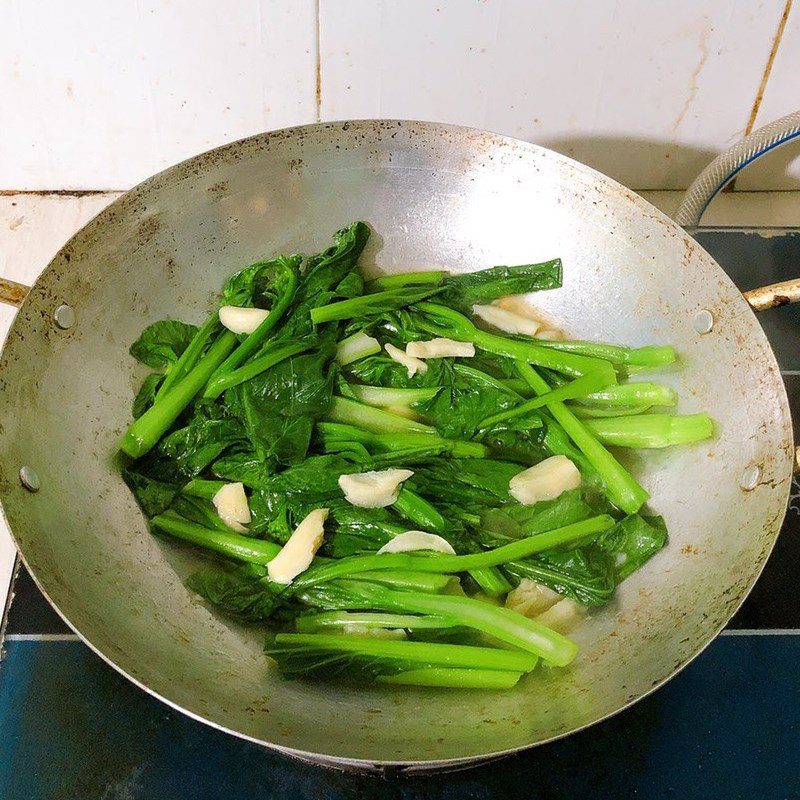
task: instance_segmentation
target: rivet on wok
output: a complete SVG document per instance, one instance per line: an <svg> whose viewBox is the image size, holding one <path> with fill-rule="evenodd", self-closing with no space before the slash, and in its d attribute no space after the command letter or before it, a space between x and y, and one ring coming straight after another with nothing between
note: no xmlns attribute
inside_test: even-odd
<svg viewBox="0 0 800 800"><path fill-rule="evenodd" d="M74 310L70 305L62 304L55 310L53 315L56 325L60 328L65 330L71 328L75 323L75 314Z"/></svg>
<svg viewBox="0 0 800 800"><path fill-rule="evenodd" d="M701 334L707 334L712 330L714 323L714 319L712 314L708 309L703 309L698 311L694 318L694 327L697 333Z"/></svg>
<svg viewBox="0 0 800 800"><path fill-rule="evenodd" d="M28 466L22 466L19 471L20 481L25 488L31 492L38 492L41 486L39 477L35 470Z"/></svg>
<svg viewBox="0 0 800 800"><path fill-rule="evenodd" d="M750 465L744 469L740 478L740 485L743 490L748 491L753 490L758 484L760 479L761 471L759 465Z"/></svg>

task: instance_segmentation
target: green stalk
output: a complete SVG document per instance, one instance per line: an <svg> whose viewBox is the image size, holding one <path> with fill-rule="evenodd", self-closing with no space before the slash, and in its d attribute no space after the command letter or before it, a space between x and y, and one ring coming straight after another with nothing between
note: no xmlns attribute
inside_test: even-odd
<svg viewBox="0 0 800 800"><path fill-rule="evenodd" d="M215 312L205 321L182 354L170 369L155 396L156 403L178 382L193 369L199 359L208 340L216 331L219 326L218 312Z"/></svg>
<svg viewBox="0 0 800 800"><path fill-rule="evenodd" d="M223 373L218 370L208 383L203 395L205 399L214 400L226 390L246 381L267 370L281 362L310 348L308 343L297 342L288 344L280 344L270 348L264 355L254 359L243 366Z"/></svg>
<svg viewBox="0 0 800 800"><path fill-rule="evenodd" d="M311 320L316 325L328 322L345 320L399 309L417 302L437 292L437 287L425 288L403 287L348 299L311 309Z"/></svg>
<svg viewBox="0 0 800 800"><path fill-rule="evenodd" d="M393 508L415 525L419 526L423 530L441 535L447 534L448 526L447 521L431 503L405 487L399 493L397 501L393 504ZM497 567L487 567L468 571L470 575L487 595L497 597L510 591L512 587Z"/></svg>
<svg viewBox="0 0 800 800"><path fill-rule="evenodd" d="M714 434L714 423L706 412L682 416L672 416L665 414L652 414L604 419L585 420L584 424L602 442L609 445L633 448L662 448L676 445L692 443L711 438Z"/></svg>
<svg viewBox="0 0 800 800"><path fill-rule="evenodd" d="M577 654L578 648L576 644L562 635L537 622L509 609L495 606L466 597L453 595L428 595L409 592L394 592L383 590L367 591L354 587L355 592L363 595L376 606L399 612L421 613L447 617L456 624L480 631L508 644L534 654L558 666L567 666Z"/></svg>
<svg viewBox="0 0 800 800"><path fill-rule="evenodd" d="M361 572L356 580L370 583L379 584L395 589L433 593L438 593L445 589L453 579L451 575L403 570L393 570L389 571ZM318 556L315 560L315 564L328 563L330 560Z"/></svg>
<svg viewBox="0 0 800 800"><path fill-rule="evenodd" d="M411 285L428 285L432 284L437 285L449 274L445 271L427 271L425 272L411 272L385 276L380 277L367 283L367 288L370 292L387 290L399 288Z"/></svg>
<svg viewBox="0 0 800 800"><path fill-rule="evenodd" d="M499 597L511 591L512 586L497 566L491 566L478 569L469 570L469 574L478 585L484 594L490 597Z"/></svg>
<svg viewBox="0 0 800 800"><path fill-rule="evenodd" d="M270 310L268 315L236 348L218 368L211 379L210 385L219 385L224 377L235 370L260 349L293 301L299 281L299 273L297 268L285 270L283 274L286 280L286 285ZM217 397L222 390L212 396Z"/></svg>
<svg viewBox="0 0 800 800"><path fill-rule="evenodd" d="M484 458L488 452L485 446L476 442L444 439L436 434L426 433L397 433L375 434L353 425L333 422L317 422L317 428L323 439L332 443L349 441L363 444L382 452L393 452L433 446L437 446L454 457L463 458Z"/></svg>
<svg viewBox="0 0 800 800"><path fill-rule="evenodd" d="M121 442L120 449L133 458L139 458L149 451L169 428L197 394L204 387L210 376L236 344L236 336L229 331L225 331L217 339L209 350L188 374L129 427Z"/></svg>
<svg viewBox="0 0 800 800"><path fill-rule="evenodd" d="M192 480L181 489L183 494L210 500L215 496L218 491L226 485L226 481L210 480L206 480L197 478Z"/></svg>
<svg viewBox="0 0 800 800"><path fill-rule="evenodd" d="M575 340L554 341L542 340L537 340L537 344L543 347L593 358L603 359L617 365L628 365L646 368L650 369L671 364L676 360L676 351L670 346L648 346L633 348Z"/></svg>
<svg viewBox="0 0 800 800"><path fill-rule="evenodd" d="M378 683L394 685L409 685L425 687L468 689L507 690L516 685L523 673L518 672L495 670L434 667L403 671L395 674L378 675L375 679Z"/></svg>
<svg viewBox="0 0 800 800"><path fill-rule="evenodd" d="M431 616L403 615L377 612L359 611L328 611L312 614L302 615L295 620L296 631L308 633L343 630L345 633L349 627L355 625L367 628L387 628L413 630L439 629L451 627L455 624L447 618Z"/></svg>
<svg viewBox="0 0 800 800"><path fill-rule="evenodd" d="M363 330L341 340L337 344L337 348L335 360L339 364L343 366L379 352L381 348L377 340L367 334Z"/></svg>
<svg viewBox="0 0 800 800"><path fill-rule="evenodd" d="M436 434L435 429L431 427L389 412L342 397L334 396L326 418L331 422L342 423L359 427L376 434L397 433L423 433Z"/></svg>
<svg viewBox="0 0 800 800"><path fill-rule="evenodd" d="M628 514L636 513L647 500L649 496L633 477L595 437L593 433L561 402L548 404L548 410L592 465L602 479L607 493L612 502ZM518 362L517 367L521 376L539 396L549 392L550 388L546 381L526 363Z"/></svg>
<svg viewBox="0 0 800 800"><path fill-rule="evenodd" d="M392 507L413 524L419 526L423 530L441 535L447 532L447 521L432 504L409 489L403 487Z"/></svg>
<svg viewBox="0 0 800 800"><path fill-rule="evenodd" d="M480 423L479 428L486 429L500 422L522 416L532 411L554 402L559 402L588 394L604 387L605 376L599 373L590 373L583 376L510 409L488 417Z"/></svg>
<svg viewBox="0 0 800 800"><path fill-rule="evenodd" d="M603 360L556 350L527 342L510 339L483 331L474 326L467 317L445 306L430 302L418 302L417 307L426 314L434 318L435 324L421 326L434 333L461 341L471 341L478 347L488 352L522 361L575 377L596 373L603 376L604 385L608 386L616 383L616 373L612 364Z"/></svg>
<svg viewBox="0 0 800 800"><path fill-rule="evenodd" d="M649 405L625 406L602 408L598 406L585 406L578 404L570 405L570 409L574 415L580 419L607 418L638 415L647 412L653 407Z"/></svg>
<svg viewBox="0 0 800 800"><path fill-rule="evenodd" d="M670 387L649 382L642 382L638 383L629 383L592 391L583 396L577 396L573 398L581 404L594 407L607 408L625 407L642 405L653 406L665 406L672 407L677 404L677 393Z"/></svg>
<svg viewBox="0 0 800 800"><path fill-rule="evenodd" d="M233 532L229 533L204 527L188 521L169 512L153 517L151 524L160 530L172 536L216 552L233 559L258 564L265 565L280 552L281 547L273 542L249 538Z"/></svg>
<svg viewBox="0 0 800 800"><path fill-rule="evenodd" d="M499 565L558 547L575 544L610 528L616 523L609 515L600 515L592 518L478 553L455 555L435 553L391 553L360 555L344 558L316 567L312 567L295 580L298 587L311 586L334 579L374 570L395 569L442 573L455 573Z"/></svg>
<svg viewBox="0 0 800 800"><path fill-rule="evenodd" d="M428 642L377 639L355 635L329 634L279 633L274 636L274 644L281 648L295 648L336 653L350 653L384 659L390 659L409 664L415 663L442 666L528 672L536 666L537 659L529 653L488 647Z"/></svg>
<svg viewBox="0 0 800 800"><path fill-rule="evenodd" d="M171 512L154 517L151 521L152 525L163 532L187 542L216 552L236 560L256 564L265 565L281 551L281 546L270 541L249 538L240 534L213 529L191 522ZM445 588L452 578L446 574L422 573L411 570L382 570L378 572L362 572L357 579L370 584L379 584L399 589L427 592L438 592ZM317 558L314 563L320 565L337 563L323 558Z"/></svg>
<svg viewBox="0 0 800 800"><path fill-rule="evenodd" d="M412 403L430 400L439 392L440 387L422 388L396 388L347 384L356 399L363 403L377 407L408 406Z"/></svg>

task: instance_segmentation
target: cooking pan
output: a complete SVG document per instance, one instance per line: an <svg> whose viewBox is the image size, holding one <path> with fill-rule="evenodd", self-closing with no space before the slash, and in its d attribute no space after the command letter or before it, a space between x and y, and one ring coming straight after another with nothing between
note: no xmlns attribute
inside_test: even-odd
<svg viewBox="0 0 800 800"><path fill-rule="evenodd" d="M113 202L62 248L21 303L0 361L0 500L23 561L44 593L85 643L130 680L175 708L224 731L314 762L368 769L397 765L420 770L454 767L555 739L614 714L666 681L702 650L729 620L759 575L776 539L787 505L794 455L787 398L774 355L749 305L717 264L685 231L630 190L578 163L541 147L484 132L439 124L391 121L363 121L313 125L263 134L196 156L149 179ZM319 251L335 230L355 219L367 220L375 232L362 261L369 274L443 268L459 271L562 257L564 288L536 295L535 306L575 337L631 344L672 343L681 355L681 369L662 378L681 392L681 413L709 409L717 423L717 438L702 445L632 454L626 462L652 494L652 510L665 516L671 534L668 547L622 584L613 605L592 613L575 633L582 654L570 669L537 671L510 692L460 692L407 688L358 688L284 681L262 653L263 633L219 617L181 584L200 559L190 548L154 538L118 472L114 455L143 372L126 351L144 326L167 315L194 322L204 319L224 278L243 265L280 251ZM775 291L755 295L764 306L775 302Z"/></svg>

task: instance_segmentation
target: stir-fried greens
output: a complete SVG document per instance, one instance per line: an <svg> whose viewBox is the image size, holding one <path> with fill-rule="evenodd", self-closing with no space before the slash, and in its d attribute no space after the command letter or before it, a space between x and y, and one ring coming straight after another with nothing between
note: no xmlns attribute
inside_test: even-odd
<svg viewBox="0 0 800 800"><path fill-rule="evenodd" d="M561 287L561 260L452 275L442 271L399 274L366 281L357 263L370 231L359 221L337 233L330 248L314 256L284 255L246 267L226 281L219 307L199 327L174 320L155 322L131 346L131 355L151 369L133 403L134 420L120 446L127 459L123 474L156 534L178 538L209 553L208 566L188 579L187 586L221 611L268 629L266 650L284 674L424 686L497 689L510 687L539 663L565 667L579 648L563 634L591 607L609 603L618 584L666 545L664 520L646 513L647 492L608 447L658 448L700 441L714 434L707 414L673 415L677 393L640 373L673 363L676 355L669 346L625 347L567 339L510 303L507 296Z"/></svg>

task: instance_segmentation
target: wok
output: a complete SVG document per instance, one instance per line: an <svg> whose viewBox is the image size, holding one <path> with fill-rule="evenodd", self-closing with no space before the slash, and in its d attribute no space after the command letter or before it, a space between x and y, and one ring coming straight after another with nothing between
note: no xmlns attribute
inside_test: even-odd
<svg viewBox="0 0 800 800"><path fill-rule="evenodd" d="M749 305L712 258L678 226L630 190L578 163L541 147L476 130L417 122L364 121L313 125L263 134L197 156L152 177L113 202L62 248L24 299L0 361L0 500L21 556L42 591L88 645L130 680L180 711L225 731L298 757L332 765L379 769L390 764L421 770L458 766L555 739L614 714L668 680L707 645L735 612L759 574L780 529L790 488L794 449L787 400L775 357ZM375 232L362 261L372 274L443 267L455 271L563 257L564 288L535 295L535 305L577 337L631 344L672 343L681 355L681 369L663 378L681 392L681 412L709 409L719 431L712 443L633 455L627 462L652 495L651 509L667 518L669 546L621 585L614 604L591 615L574 634L582 653L568 670L539 670L509 692L459 692L406 688L356 688L283 681L262 653L262 633L217 616L181 584L199 559L191 549L154 538L119 475L114 455L143 372L126 351L144 326L166 316L202 321L225 277L243 265L276 252L320 250L335 230L355 219L367 220Z"/></svg>

